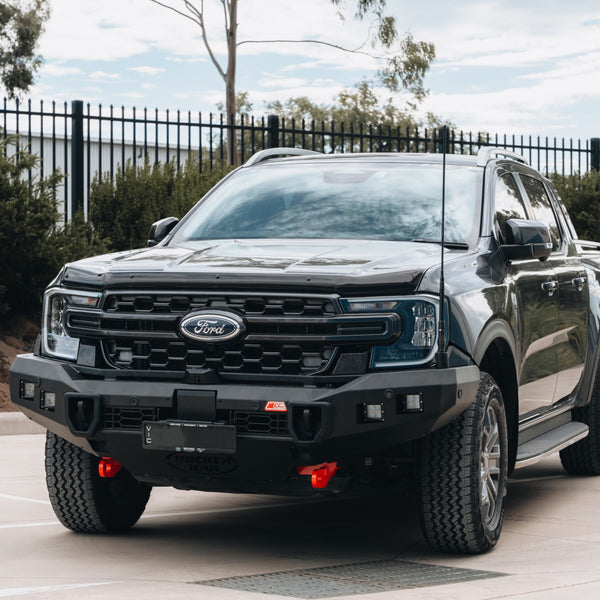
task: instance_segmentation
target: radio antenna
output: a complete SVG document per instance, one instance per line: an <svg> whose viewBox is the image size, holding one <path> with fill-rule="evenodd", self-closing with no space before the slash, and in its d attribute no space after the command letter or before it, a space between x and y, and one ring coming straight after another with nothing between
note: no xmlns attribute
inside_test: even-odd
<svg viewBox="0 0 600 600"><path fill-rule="evenodd" d="M448 355L446 351L446 334L445 311L445 291L444 268L445 234L446 180L446 155L448 144L448 126L444 125L441 129L442 155L442 196L441 237L441 241L440 245L441 249L439 292L438 344L438 351L436 354L436 363L438 368L448 368Z"/></svg>

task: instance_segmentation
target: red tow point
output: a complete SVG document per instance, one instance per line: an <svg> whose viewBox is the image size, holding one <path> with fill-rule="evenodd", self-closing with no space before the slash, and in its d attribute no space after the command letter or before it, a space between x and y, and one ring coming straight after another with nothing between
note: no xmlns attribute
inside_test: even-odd
<svg viewBox="0 0 600 600"><path fill-rule="evenodd" d="M297 467L297 472L301 475L311 475L311 484L314 489L322 489L326 488L329 482L339 468L336 461L329 463L322 463L318 465L310 466L301 466Z"/></svg>
<svg viewBox="0 0 600 600"><path fill-rule="evenodd" d="M102 478L111 478L117 475L120 470L122 469L122 465L114 459L107 457L103 457L100 461L98 467L99 476Z"/></svg>

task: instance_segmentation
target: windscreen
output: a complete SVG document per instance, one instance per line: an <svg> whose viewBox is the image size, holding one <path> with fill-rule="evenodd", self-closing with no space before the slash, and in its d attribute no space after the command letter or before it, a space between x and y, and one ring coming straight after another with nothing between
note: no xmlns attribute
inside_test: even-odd
<svg viewBox="0 0 600 600"><path fill-rule="evenodd" d="M439 241L441 237L442 169L441 164L388 163L342 164L338 162L321 161L295 165L274 164L239 170L199 204L174 235L173 243L214 239L288 238L385 240L394 241ZM446 210L445 239L450 242L465 242L478 225L477 204L478 168L448 164L446 172Z"/></svg>

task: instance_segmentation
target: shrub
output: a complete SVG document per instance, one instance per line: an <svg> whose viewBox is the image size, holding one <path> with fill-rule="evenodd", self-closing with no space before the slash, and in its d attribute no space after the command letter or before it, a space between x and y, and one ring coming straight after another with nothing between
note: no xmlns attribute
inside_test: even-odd
<svg viewBox="0 0 600 600"><path fill-rule="evenodd" d="M55 173L46 178L29 180L27 171L35 165L38 158L20 149L15 151L16 140L9 138L0 142L0 261L2 268L0 275L0 316L12 311L30 314L39 310L43 291L48 282L55 276L63 263L106 250L107 246L79 216L66 228L59 227L56 195L57 187L62 182L62 175Z"/></svg>
<svg viewBox="0 0 600 600"><path fill-rule="evenodd" d="M581 175L562 175L554 174L551 178L569 213L579 237L586 240L600 241L600 172L593 170Z"/></svg>
<svg viewBox="0 0 600 600"><path fill-rule="evenodd" d="M210 169L208 164L204 164L201 173L197 155L189 159L181 169L177 170L174 162L150 164L147 158L144 165L133 166L129 161L124 170L117 173L113 183L108 174L94 179L90 192L90 219L99 237L109 239L112 251L120 251L145 246L150 226L155 221L168 216L182 217L193 205L232 168L224 166Z"/></svg>

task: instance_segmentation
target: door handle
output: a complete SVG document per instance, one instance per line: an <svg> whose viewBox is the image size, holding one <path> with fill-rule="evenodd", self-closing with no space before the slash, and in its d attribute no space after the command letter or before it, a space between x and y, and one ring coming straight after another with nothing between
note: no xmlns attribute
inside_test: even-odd
<svg viewBox="0 0 600 600"><path fill-rule="evenodd" d="M574 278L572 281L573 285L577 286L578 291L582 291L587 280L585 276L581 276Z"/></svg>
<svg viewBox="0 0 600 600"><path fill-rule="evenodd" d="M557 281L553 280L548 281L544 282L541 285L542 290L546 291L550 297L551 297L558 286L558 285Z"/></svg>

